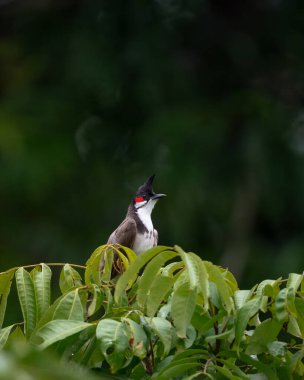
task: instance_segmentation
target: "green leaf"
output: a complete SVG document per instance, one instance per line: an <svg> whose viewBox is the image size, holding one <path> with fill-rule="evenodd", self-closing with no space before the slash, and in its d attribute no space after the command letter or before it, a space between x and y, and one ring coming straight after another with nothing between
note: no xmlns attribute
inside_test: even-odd
<svg viewBox="0 0 304 380"><path fill-rule="evenodd" d="M222 351L222 357L228 357L237 359L242 361L262 373L266 375L267 380L278 380L278 378L275 373L271 368L269 365L265 364L258 360L242 352L236 353L238 352L232 351Z"/></svg>
<svg viewBox="0 0 304 380"><path fill-rule="evenodd" d="M101 351L105 357L111 368L114 373L125 365L127 359L131 357L131 352L129 343L128 332L127 333L128 328L126 324L115 320L109 319L103 319L98 323L96 331L96 335L99 345Z"/></svg>
<svg viewBox="0 0 304 380"><path fill-rule="evenodd" d="M138 282L137 299L138 305L143 308L145 307L147 300L150 296L150 290L155 281L156 274L157 274L164 263L175 257L178 253L171 251L163 251L153 258L151 260L146 266L140 279Z"/></svg>
<svg viewBox="0 0 304 380"><path fill-rule="evenodd" d="M84 316L84 312L81 300L79 295L79 291L80 290L76 289L75 290L70 292L66 294L66 297L61 298L57 306L54 310L53 318L51 319L65 319L83 321Z"/></svg>
<svg viewBox="0 0 304 380"><path fill-rule="evenodd" d="M193 369L198 369L200 365L198 361L191 361L191 359L190 359L186 362L188 363L179 364L177 363L173 365L168 368L165 368L160 374L156 374L156 376L151 378L154 378L158 380L165 380L172 379L178 376L179 378L186 372Z"/></svg>
<svg viewBox="0 0 304 380"><path fill-rule="evenodd" d="M39 345L39 349L44 349L49 346L56 342L60 341L70 336L79 332L92 326L91 324L79 321L71 320L54 320L49 322L37 331L37 335L43 339L43 343Z"/></svg>
<svg viewBox="0 0 304 380"><path fill-rule="evenodd" d="M102 245L95 249L94 251L86 263L85 278L85 284L88 285L91 283L93 283L99 286L101 286L101 277L100 264L103 252L107 247L107 245Z"/></svg>
<svg viewBox="0 0 304 380"><path fill-rule="evenodd" d="M236 344L239 345L243 338L245 330L250 318L252 318L258 311L260 306L261 298L257 298L249 301L237 311L235 327L235 334Z"/></svg>
<svg viewBox="0 0 304 380"><path fill-rule="evenodd" d="M15 269L12 269L5 272L0 273L0 328L2 327L4 319L6 309L8 294L9 296L12 281L15 273Z"/></svg>
<svg viewBox="0 0 304 380"><path fill-rule="evenodd" d="M163 352L161 356L162 358L166 356L170 351L172 345L173 339L173 328L170 322L165 319L158 317L155 317L151 318L147 318L147 319L149 326L156 336L158 336L163 346Z"/></svg>
<svg viewBox="0 0 304 380"><path fill-rule="evenodd" d="M15 275L18 294L24 321L24 331L27 338L30 336L34 329L36 324L36 319L37 311L35 291L33 282L31 277L29 273L22 267L17 270Z"/></svg>
<svg viewBox="0 0 304 380"><path fill-rule="evenodd" d="M229 313L233 310L234 307L232 297L232 291L227 284L223 275L219 268L211 263L207 261L204 261L205 266L209 276L209 281L213 282L216 286L220 295L224 309Z"/></svg>
<svg viewBox="0 0 304 380"><path fill-rule="evenodd" d="M105 298L105 296L100 287L99 287L95 284L91 284L91 285L89 288L91 295L90 303L88 308L87 311L87 316L90 317L98 311L102 305Z"/></svg>
<svg viewBox="0 0 304 380"><path fill-rule="evenodd" d="M12 329L15 325L11 325L5 328L2 328L0 331L0 351L3 348L6 343L8 338L10 334Z"/></svg>
<svg viewBox="0 0 304 380"><path fill-rule="evenodd" d="M213 367L220 373L224 375L224 377L230 380L239 380L240 378L239 376L233 375L229 369L225 367L217 366L219 365L214 365Z"/></svg>
<svg viewBox="0 0 304 380"><path fill-rule="evenodd" d="M290 273L288 279L286 288L293 288L295 292L296 292L301 284L301 283L303 279L303 274Z"/></svg>
<svg viewBox="0 0 304 380"><path fill-rule="evenodd" d="M72 289L82 286L82 280L81 276L71 265L67 264L65 264L61 271L60 275L59 284L62 294L66 293Z"/></svg>
<svg viewBox="0 0 304 380"><path fill-rule="evenodd" d="M157 274L152 282L149 292L149 296L146 301L146 311L149 318L154 316L164 300L166 296L172 287L174 283L174 278L170 277L164 276L162 272Z"/></svg>
<svg viewBox="0 0 304 380"><path fill-rule="evenodd" d="M41 317L50 306L50 284L52 273L50 268L46 265L42 263L41 265L37 266L32 270L31 275L34 284L36 304L37 312L36 317L38 322Z"/></svg>
<svg viewBox="0 0 304 380"><path fill-rule="evenodd" d="M147 348L148 342L146 334L143 329L143 327L129 318L122 318L123 322L128 325L129 329L129 344L131 347L133 355L139 357L140 359L144 359L146 357L147 353Z"/></svg>
<svg viewBox="0 0 304 380"><path fill-rule="evenodd" d="M200 271L198 267L198 262L197 258L192 255L185 252L179 247L178 246L174 246L175 249L178 253L185 264L185 270L188 274L189 282L189 287L191 290L196 289L199 287L200 281Z"/></svg>
<svg viewBox="0 0 304 380"><path fill-rule="evenodd" d="M198 290L201 295L202 295L203 303L202 305L206 311L208 310L209 302L209 298L210 294L209 289L209 283L208 281L209 277L205 264L201 259L200 257L193 253L189 253L189 254L196 262L196 263L198 270L199 281L198 282Z"/></svg>
<svg viewBox="0 0 304 380"><path fill-rule="evenodd" d="M285 288L281 290L280 291L275 300L275 314L278 321L283 321L287 320L288 316L288 313L286 309L286 299L288 290L289 289Z"/></svg>
<svg viewBox="0 0 304 380"><path fill-rule="evenodd" d="M234 299L236 307L237 311L238 310L245 305L245 304L250 298L252 294L253 293L249 290L237 290L234 294Z"/></svg>
<svg viewBox="0 0 304 380"><path fill-rule="evenodd" d="M246 354L252 355L253 354L259 354L266 351L267 345L272 342L276 339L282 327L282 323L281 323L274 319L267 319L260 324L255 330L252 336L251 336L249 344L246 350Z"/></svg>
<svg viewBox="0 0 304 380"><path fill-rule="evenodd" d="M296 293L303 279L303 275L296 274L294 273L290 273L288 278L287 285L286 305L287 311L295 317L297 317L297 311L295 305L295 299Z"/></svg>
<svg viewBox="0 0 304 380"><path fill-rule="evenodd" d="M185 283L177 288L174 292L172 298L171 314L177 331L177 335L181 338L186 338L186 333L187 327L190 323L195 309L197 293L196 290L190 287L189 283Z"/></svg>
<svg viewBox="0 0 304 380"><path fill-rule="evenodd" d="M267 346L269 353L273 356L285 356L287 347L286 349L287 344L286 342L278 341L272 341L268 343Z"/></svg>
<svg viewBox="0 0 304 380"><path fill-rule="evenodd" d="M290 314L288 322L288 327L287 332L290 334L300 338L303 338L303 335L300 328L296 318Z"/></svg>
<svg viewBox="0 0 304 380"><path fill-rule="evenodd" d="M38 344L37 343L36 334L39 329L50 321L59 319L64 320L74 320L83 321L84 317L84 313L83 306L81 300L79 296L79 289L75 289L63 295L54 302L44 314L38 323L36 328L31 338L31 342Z"/></svg>
<svg viewBox="0 0 304 380"><path fill-rule="evenodd" d="M122 294L126 289L131 287L137 277L139 270L145 265L154 257L164 251L173 251L169 248L164 246L158 246L148 250L137 256L135 260L125 272L121 276L118 280L115 289L115 293L114 297L116 302L119 303L119 300Z"/></svg>

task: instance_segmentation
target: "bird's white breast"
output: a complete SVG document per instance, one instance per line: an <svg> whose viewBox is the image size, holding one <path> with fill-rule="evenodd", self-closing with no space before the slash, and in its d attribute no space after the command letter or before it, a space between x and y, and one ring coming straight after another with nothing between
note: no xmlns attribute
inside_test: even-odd
<svg viewBox="0 0 304 380"><path fill-rule="evenodd" d="M147 230L142 234L138 233L135 239L134 245L133 246L133 250L137 253L135 254L139 254L155 246L156 245L156 241L153 224L151 218L151 212L154 206L155 202L152 203L150 207L143 207L137 210L138 217L139 217L141 221L144 225Z"/></svg>
<svg viewBox="0 0 304 380"><path fill-rule="evenodd" d="M137 255L155 246L156 244L156 242L154 230L150 230L152 231L146 232L143 234L137 234L133 247L133 249Z"/></svg>

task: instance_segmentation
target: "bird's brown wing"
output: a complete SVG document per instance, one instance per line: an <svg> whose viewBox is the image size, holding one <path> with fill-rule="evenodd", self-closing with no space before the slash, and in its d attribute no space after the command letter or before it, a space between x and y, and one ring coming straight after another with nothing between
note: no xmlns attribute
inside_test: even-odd
<svg viewBox="0 0 304 380"><path fill-rule="evenodd" d="M110 236L108 240L107 244L120 244L124 246L132 248L135 240L137 231L136 224L135 220L131 218L126 218Z"/></svg>

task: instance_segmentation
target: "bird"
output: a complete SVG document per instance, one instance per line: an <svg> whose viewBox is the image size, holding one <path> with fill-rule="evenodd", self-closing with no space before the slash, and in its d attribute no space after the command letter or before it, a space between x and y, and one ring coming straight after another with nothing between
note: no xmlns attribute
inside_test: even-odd
<svg viewBox="0 0 304 380"><path fill-rule="evenodd" d="M158 200L166 196L166 194L159 193L155 193L152 186L155 176L154 174L146 180L144 184L139 187L129 205L125 219L122 222L111 234L106 244L119 244L130 248L138 255L147 250L157 245L158 243L158 231L154 228L151 216L153 209Z"/></svg>

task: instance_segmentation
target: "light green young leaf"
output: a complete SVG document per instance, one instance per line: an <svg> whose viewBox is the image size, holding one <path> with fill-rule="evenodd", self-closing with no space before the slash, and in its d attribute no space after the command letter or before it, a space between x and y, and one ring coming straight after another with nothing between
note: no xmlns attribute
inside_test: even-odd
<svg viewBox="0 0 304 380"><path fill-rule="evenodd" d="M128 326L124 323L115 320L109 319L103 319L97 324L96 335L100 349L104 356L105 356L106 360L111 367L112 372L114 373L125 365L126 361L132 356L130 347L129 343L128 332Z"/></svg>
<svg viewBox="0 0 304 380"><path fill-rule="evenodd" d="M82 286L82 280L81 276L71 265L67 264L65 264L61 271L60 275L59 284L62 294L66 293L72 289Z"/></svg>
<svg viewBox="0 0 304 380"><path fill-rule="evenodd" d="M8 338L10 334L12 329L15 325L11 325L5 328L2 328L0 331L0 351L3 348L6 343Z"/></svg>
<svg viewBox="0 0 304 380"><path fill-rule="evenodd" d="M37 316L37 305L34 286L32 279L29 273L22 267L17 270L15 275L18 294L24 321L24 331L27 338L31 335L36 325Z"/></svg>
<svg viewBox="0 0 304 380"><path fill-rule="evenodd" d="M144 269L143 273L138 282L137 301L139 306L144 309L146 305L147 300L149 300L150 294L150 290L155 282L157 273L159 272L164 263L168 261L177 256L177 253L173 251L163 251L153 258L151 260Z"/></svg>
<svg viewBox="0 0 304 380"><path fill-rule="evenodd" d="M115 293L114 297L116 302L118 303L120 298L122 294L126 289L131 287L137 277L139 270L145 265L154 257L164 251L172 251L172 249L164 246L158 246L148 250L137 256L135 260L125 272L121 276L118 280L115 289Z"/></svg>
<svg viewBox="0 0 304 380"><path fill-rule="evenodd" d="M43 339L43 343L38 346L40 349L44 349L49 346L72 335L77 333L92 326L91 324L79 321L71 320L54 320L49 322L37 331L37 335Z"/></svg>
<svg viewBox="0 0 304 380"><path fill-rule="evenodd" d="M15 269L12 269L5 272L0 273L0 327L1 329L3 323L6 309L8 294L9 296L12 281L15 273Z"/></svg>
<svg viewBox="0 0 304 380"><path fill-rule="evenodd" d="M185 283L174 291L172 298L171 315L173 319L177 332L178 337L182 338L186 338L186 333L187 327L190 323L195 309L197 293L195 289L189 287L189 283Z"/></svg>
<svg viewBox="0 0 304 380"><path fill-rule="evenodd" d="M52 273L50 268L46 265L42 263L41 265L37 266L32 270L31 275L34 284L37 312L36 317L38 322L41 317L50 306L50 284Z"/></svg>

